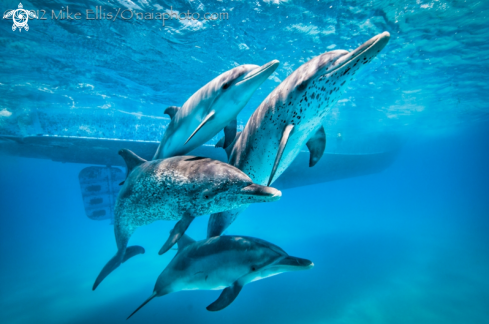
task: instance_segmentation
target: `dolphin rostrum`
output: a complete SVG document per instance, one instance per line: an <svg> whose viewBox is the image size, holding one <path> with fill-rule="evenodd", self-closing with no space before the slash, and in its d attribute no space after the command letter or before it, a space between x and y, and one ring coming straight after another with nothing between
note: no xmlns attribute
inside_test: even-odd
<svg viewBox="0 0 489 324"><path fill-rule="evenodd" d="M180 156L161 160L147 161L128 150L124 149L118 152L125 159L127 166L127 177L117 199L114 214L114 229L118 252L105 266L98 276L93 286L94 291L103 279L121 264L137 254L144 253L144 248L137 246L126 247L130 237L138 227L150 224L158 220L179 220L171 232L170 236L158 253L162 254L172 247L184 233L195 217L217 212L238 208L244 204L275 201L281 198L281 192L273 188L254 184L248 176L238 169L226 163L207 158L188 156Z"/></svg>
<svg viewBox="0 0 489 324"><path fill-rule="evenodd" d="M127 318L129 318L155 297L159 297L175 292L186 290L215 290L224 289L218 299L206 308L210 311L220 311L231 304L245 285L251 282L286 272L311 269L314 265L311 261L304 259L290 256L278 246L257 238L241 236L219 236L206 239L197 242L185 235L178 242L178 252L169 264L158 277L152 295Z"/></svg>
<svg viewBox="0 0 489 324"><path fill-rule="evenodd" d="M359 69L373 60L389 41L390 35L387 31L372 38L351 52L343 50L334 50L315 57L301 66L285 79L277 88L272 91L251 116L244 129L226 149L230 164L245 172L256 184L269 185L280 176L295 158L305 144L309 148L310 154L310 167L314 166L323 155L326 144L326 134L322 125L329 108L337 102L343 90ZM209 219L208 236L220 235L246 207L229 211L214 215ZM217 146L224 146L221 141Z"/></svg>
<svg viewBox="0 0 489 324"><path fill-rule="evenodd" d="M255 91L276 69L279 63L276 59L262 66L248 64L236 67L220 75L208 83L189 98L180 109L174 106L166 108L165 113L171 117L171 121L165 132L153 159L161 159L178 155L184 155L211 139L221 130L225 130L226 137L225 148L232 141L236 133L236 120L237 116L247 103Z"/></svg>

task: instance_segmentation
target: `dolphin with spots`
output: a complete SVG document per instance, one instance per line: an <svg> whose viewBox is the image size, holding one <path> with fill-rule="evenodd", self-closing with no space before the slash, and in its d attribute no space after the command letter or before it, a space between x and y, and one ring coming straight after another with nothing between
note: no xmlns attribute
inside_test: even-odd
<svg viewBox="0 0 489 324"><path fill-rule="evenodd" d="M241 133L238 133L233 142L225 148L229 159L229 163L246 173L255 183L268 186L281 175L296 157L305 144L310 152L309 167L314 166L323 155L326 145L326 134L322 125L327 116L328 108L332 107L339 99L343 90L361 68L371 62L386 45L390 38L390 34L385 32L372 38L351 52L343 50L334 50L315 57L301 66L290 75L275 89L270 93L252 115ZM246 207L213 215L209 218L208 237L219 235L225 230ZM224 146L222 140L215 146Z"/></svg>
<svg viewBox="0 0 489 324"><path fill-rule="evenodd" d="M155 297L159 297L175 292L186 290L223 290L218 299L206 308L210 311L218 311L224 309L232 303L246 284L282 273L294 271L312 269L313 263L309 260L290 256L281 248L273 244L257 238L241 236L218 236L197 242L185 235L178 242L178 252L157 279L153 292L149 298L128 317L128 319Z"/></svg>
<svg viewBox="0 0 489 324"><path fill-rule="evenodd" d="M162 138L159 146L154 156L154 160L185 154L200 146L212 138L224 128L226 139L224 148L235 138L237 125L236 120L238 114L242 110L258 87L274 72L279 64L276 59L262 66L248 64L236 67L220 75L208 83L189 98L180 109L174 106L166 108L165 113L170 116L171 120Z"/></svg>
<svg viewBox="0 0 489 324"><path fill-rule="evenodd" d="M244 204L275 201L281 198L281 192L273 188L254 184L248 176L238 169L226 163L207 158L188 156L181 156L160 160L146 161L129 150L123 149L119 153L124 159L127 165L127 177L119 193L114 213L114 231L118 250L115 256L107 263L98 276L93 286L93 290L114 270L130 258L136 255L144 253L144 248L140 246L128 246L128 242L131 236L138 227L150 224L158 220L178 220L168 239L160 251L160 255L170 249L184 233L195 217L237 208Z"/></svg>

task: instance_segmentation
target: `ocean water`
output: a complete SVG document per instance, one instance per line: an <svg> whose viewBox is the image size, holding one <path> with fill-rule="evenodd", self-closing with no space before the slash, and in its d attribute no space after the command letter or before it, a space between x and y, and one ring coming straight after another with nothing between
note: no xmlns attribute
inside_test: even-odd
<svg viewBox="0 0 489 324"><path fill-rule="evenodd" d="M218 298L220 291L184 291L155 299L128 321L135 323L336 323L489 323L489 44L489 2L480 1L170 1L85 1L74 3L66 1L22 1L27 10L46 10L48 20L29 20L29 31L12 31L12 19L0 21L0 135L18 136L43 135L158 141L169 121L162 113L167 106L181 104L209 80L239 64L262 64L278 58L279 68L256 92L237 120L241 128L262 100L293 71L313 57L331 49L353 49L380 32L389 31L392 37L386 48L354 78L337 104L329 109L324 124L328 138L327 153L337 152L339 133L345 143L354 143L348 154L367 154L385 150L393 140L399 151L393 163L382 172L285 190L279 202L252 205L225 233L252 236L275 243L291 255L312 260L316 266L312 270L282 274L246 285L231 306L219 312L209 312L204 308ZM95 221L86 217L77 175L87 164L64 163L5 154L0 148L0 323L120 323L151 294L157 277L175 254L173 250L160 257L157 253L175 222L160 222L138 229L130 243L144 246L147 253L130 260L105 279L96 292L91 289L97 274L115 251L113 228L109 221ZM86 11L101 5L105 12L119 8L147 12L179 11L229 13L229 19L212 21L170 20L163 26L156 20L71 20L51 19L51 10ZM195 239L205 238L208 216L198 218L187 231ZM2 12L18 8L18 2L7 0L1 3Z"/></svg>

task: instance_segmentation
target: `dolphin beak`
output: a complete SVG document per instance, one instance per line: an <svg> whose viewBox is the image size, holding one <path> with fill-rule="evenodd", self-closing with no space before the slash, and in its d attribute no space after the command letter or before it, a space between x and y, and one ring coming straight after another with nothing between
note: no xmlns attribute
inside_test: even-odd
<svg viewBox="0 0 489 324"><path fill-rule="evenodd" d="M335 63L330 66L326 73L331 73L343 67L358 58L362 61L358 64L364 64L371 61L387 44L390 38L390 34L388 32L384 32L380 34L375 36L354 50L343 55L336 60Z"/></svg>
<svg viewBox="0 0 489 324"><path fill-rule="evenodd" d="M282 268L287 271L291 271L306 270L310 269L314 266L313 262L309 260L291 256L287 256L281 260L276 264Z"/></svg>
<svg viewBox="0 0 489 324"><path fill-rule="evenodd" d="M248 186L241 189L239 193L246 202L254 203L257 202L271 202L276 201L280 199L282 195L281 191L271 187L262 186L257 184L252 184Z"/></svg>
<svg viewBox="0 0 489 324"><path fill-rule="evenodd" d="M236 86L246 83L250 83L252 82L257 84L257 87L261 85L277 68L279 64L279 60L274 60L272 61L267 63L247 73L242 80L237 83L236 82Z"/></svg>

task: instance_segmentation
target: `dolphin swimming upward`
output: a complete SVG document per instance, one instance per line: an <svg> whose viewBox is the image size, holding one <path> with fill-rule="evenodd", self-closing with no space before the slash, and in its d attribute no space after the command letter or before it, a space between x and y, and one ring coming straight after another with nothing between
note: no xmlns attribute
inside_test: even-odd
<svg viewBox="0 0 489 324"><path fill-rule="evenodd" d="M242 133L237 135L235 141L226 148L230 164L245 172L256 184L269 185L280 176L295 158L303 146L307 146L310 152L310 167L314 166L323 155L326 143L326 136L322 123L329 108L335 104L340 96L342 91L360 68L372 61L375 57L388 43L390 36L387 31L372 38L353 51L337 50L327 52L312 59L301 66L285 79L261 104L251 116ZM212 215L209 220L208 237L220 235L247 206L234 210ZM215 146L223 146L221 142Z"/></svg>
<svg viewBox="0 0 489 324"><path fill-rule="evenodd" d="M276 59L262 66L252 65L242 65L232 69L220 75L208 83L189 98L181 108L170 106L165 111L172 119L165 132L153 160L166 158L178 155L183 155L202 145L213 137L221 130L225 128L226 139L224 148L233 140L236 134L236 120L237 116L247 103L255 91L276 69L279 63Z"/></svg>
<svg viewBox="0 0 489 324"><path fill-rule="evenodd" d="M223 236L211 238L197 242L185 235L178 242L178 252L169 264L163 271L158 278L152 295L127 318L129 318L150 301L154 298L183 290L211 290L224 289L218 299L206 308L210 311L219 311L230 305L238 295L243 286L253 281L262 279L285 272L310 269L314 264L308 260L290 256L278 246L257 238L238 236Z"/></svg>
<svg viewBox="0 0 489 324"><path fill-rule="evenodd" d="M101 281L121 264L137 254L144 253L144 249L139 246L126 247L130 237L137 228L151 223L158 220L180 220L171 232L170 236L160 251L160 255L170 249L183 234L195 217L236 208L248 203L277 201L281 196L281 192L273 188L254 184L248 176L238 169L228 164L218 161L200 157L184 156L175 157L162 160L146 161L128 150L118 151L127 163L127 177L116 201L114 225L114 229L118 252L104 267L97 278L93 286L94 291Z"/></svg>

